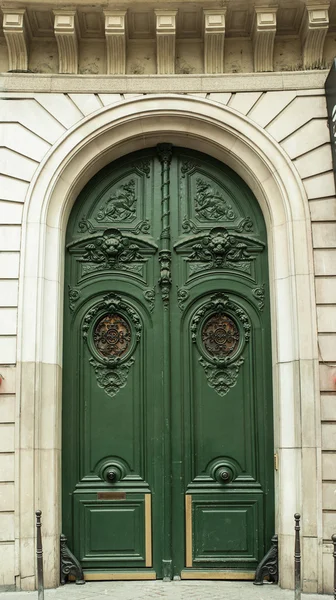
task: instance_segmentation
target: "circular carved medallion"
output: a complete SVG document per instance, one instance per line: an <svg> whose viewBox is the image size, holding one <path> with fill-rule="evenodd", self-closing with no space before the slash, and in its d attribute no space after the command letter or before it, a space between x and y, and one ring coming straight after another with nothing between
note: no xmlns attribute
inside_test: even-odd
<svg viewBox="0 0 336 600"><path fill-rule="evenodd" d="M201 332L202 341L207 352L211 355L221 358L230 356L237 350L239 343L239 331L236 323L226 314L218 313L210 316L205 322L202 328L202 334Z"/></svg>
<svg viewBox="0 0 336 600"><path fill-rule="evenodd" d="M96 348L101 355L105 357L121 357L126 354L130 346L131 340L131 329L124 317L119 314L108 314L101 318L96 325L94 330L93 337L94 343Z"/></svg>

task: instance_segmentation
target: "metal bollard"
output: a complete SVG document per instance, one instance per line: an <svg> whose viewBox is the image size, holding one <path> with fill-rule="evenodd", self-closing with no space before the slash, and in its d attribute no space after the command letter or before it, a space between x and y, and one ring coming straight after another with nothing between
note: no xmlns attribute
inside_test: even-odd
<svg viewBox="0 0 336 600"><path fill-rule="evenodd" d="M332 539L333 547L334 569L334 600L336 600L336 534L333 534L331 538Z"/></svg>
<svg viewBox="0 0 336 600"><path fill-rule="evenodd" d="M43 552L42 547L41 524L41 517L42 513L41 510L37 510L35 514L36 514L36 520L37 540L36 545L37 567L38 589L38 600L44 600L44 594L43 571Z"/></svg>
<svg viewBox="0 0 336 600"><path fill-rule="evenodd" d="M301 600L301 562L300 539L300 514L296 513L294 516L295 522L295 547L294 560L295 582L295 600Z"/></svg>

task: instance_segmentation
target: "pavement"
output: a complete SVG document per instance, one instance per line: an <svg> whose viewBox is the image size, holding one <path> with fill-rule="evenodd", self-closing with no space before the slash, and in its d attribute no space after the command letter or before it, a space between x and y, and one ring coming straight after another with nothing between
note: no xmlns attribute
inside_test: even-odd
<svg viewBox="0 0 336 600"><path fill-rule="evenodd" d="M168 600L294 600L294 591L284 590L274 585L254 586L251 582L177 581L165 583L161 581L151 582L88 582L84 585L68 584L60 588L44 591L44 600ZM38 592L17 592L0 592L0 600L38 600ZM325 595L302 594L302 600L331 600L333 596Z"/></svg>

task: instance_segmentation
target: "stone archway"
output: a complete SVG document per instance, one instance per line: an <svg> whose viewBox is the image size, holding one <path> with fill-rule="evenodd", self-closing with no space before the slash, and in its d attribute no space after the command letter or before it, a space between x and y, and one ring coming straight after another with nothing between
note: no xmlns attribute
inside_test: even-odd
<svg viewBox="0 0 336 600"><path fill-rule="evenodd" d="M314 299L312 249L307 201L303 186L293 166L279 145L266 133L248 119L231 109L203 99L175 95L159 96L144 97L104 108L82 121L57 142L41 164L31 183L25 205L22 245L18 359L19 375L20 420L17 453L17 475L19 486L17 510L21 516L18 524L19 568L22 588L31 589L34 585L34 511L38 506L43 510L46 586L51 587L58 585L60 517L60 441L62 317L63 293L63 242L68 215L81 188L99 169L119 156L164 141L202 151L226 163L244 179L259 201L267 226L269 242L274 381L275 444L279 457L279 469L276 475L276 526L280 540L280 584L289 588L292 584L293 513L298 510L303 514L303 551L306 555L307 578L311 579L312 570L318 572L319 533L321 516L318 507L318 487L319 443L315 431L318 392L317 383L317 348Z"/></svg>

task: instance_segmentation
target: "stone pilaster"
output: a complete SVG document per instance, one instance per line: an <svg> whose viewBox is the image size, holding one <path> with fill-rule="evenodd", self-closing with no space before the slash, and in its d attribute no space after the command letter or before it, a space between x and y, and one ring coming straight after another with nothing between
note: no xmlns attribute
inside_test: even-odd
<svg viewBox="0 0 336 600"><path fill-rule="evenodd" d="M76 11L72 10L54 10L54 31L58 46L59 60L59 73L70 74L78 74L78 45L76 19Z"/></svg>
<svg viewBox="0 0 336 600"><path fill-rule="evenodd" d="M225 22L226 8L215 10L204 10L204 73L224 73L224 50L225 28Z"/></svg>
<svg viewBox="0 0 336 600"><path fill-rule="evenodd" d="M273 57L274 43L276 32L276 17L277 7L273 6L269 7L264 6L256 6L255 10L252 33L254 60L254 72L268 72L273 71Z"/></svg>
<svg viewBox="0 0 336 600"><path fill-rule="evenodd" d="M120 74L125 74L126 70L126 11L104 11L105 19L105 32L107 52L107 74L111 74L115 75Z"/></svg>
<svg viewBox="0 0 336 600"><path fill-rule="evenodd" d="M176 20L177 10L163 10L155 10L156 20L157 59L157 74L174 74L175 72L176 35Z"/></svg>
<svg viewBox="0 0 336 600"><path fill-rule="evenodd" d="M300 32L302 47L303 69L309 69L320 68L322 65L324 44L329 25L329 10L330 2L323 3L325 4L311 3L307 4L301 25Z"/></svg>
<svg viewBox="0 0 336 600"><path fill-rule="evenodd" d="M28 41L25 19L25 9L14 9L2 8L3 14L3 31L7 43L9 59L9 70L28 70Z"/></svg>

